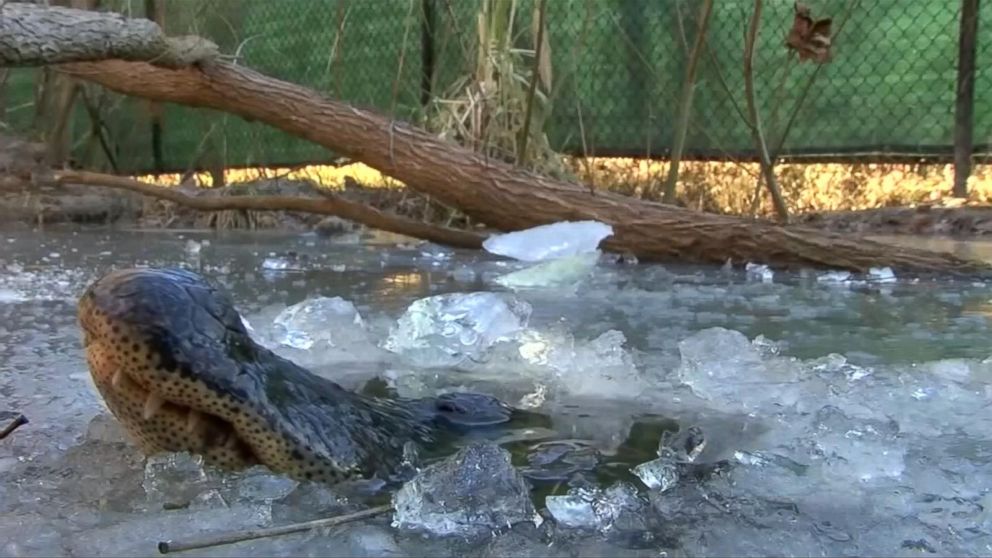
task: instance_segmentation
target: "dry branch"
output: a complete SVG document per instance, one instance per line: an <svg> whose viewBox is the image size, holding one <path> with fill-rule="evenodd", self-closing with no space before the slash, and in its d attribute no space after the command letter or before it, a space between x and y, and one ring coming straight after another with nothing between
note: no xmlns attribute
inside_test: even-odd
<svg viewBox="0 0 992 558"><path fill-rule="evenodd" d="M23 414L18 414L2 428L0 428L0 440L4 439L20 427L30 422Z"/></svg>
<svg viewBox="0 0 992 558"><path fill-rule="evenodd" d="M307 530L326 528L376 516L392 511L393 507L389 505L383 505L339 516L274 527L229 532L183 543L177 543L170 541L162 541L158 543L158 549L161 554L165 554L213 547L262 538L279 536Z"/></svg>
<svg viewBox="0 0 992 558"><path fill-rule="evenodd" d="M606 249L631 252L644 261L674 261L723 264L727 261L764 263L777 267L831 267L863 271L876 266L892 266L897 272L978 273L992 275L992 266L930 251L900 247L804 228L702 213L604 192L593 192L578 184L557 180L498 161L443 140L423 130L390 119L378 114L328 99L307 88L271 78L253 70L222 61L171 70L141 62L110 60L62 65L60 70L120 93L160 101L219 110L264 123L316 143L336 153L364 163L487 224L503 230L516 230L562 220L594 219L613 225L616 234L604 243ZM423 231L439 241L435 228L416 223ZM290 208L302 211L318 202L303 200L302 205ZM396 226L391 217L385 225Z"/></svg>
<svg viewBox="0 0 992 558"><path fill-rule="evenodd" d="M166 67L182 67L211 59L219 53L216 45L197 36L167 38L157 24L149 20L137 18L128 18L119 14L81 10L16 2L0 2L0 67L34 66L111 59L151 62Z"/></svg>
<svg viewBox="0 0 992 558"><path fill-rule="evenodd" d="M199 211L243 210L266 211L295 211L336 216L363 224L370 227L427 240L451 246L476 249L481 247L483 237L475 233L440 227L391 215L365 205L343 199L330 193L324 193L322 198L283 196L257 196L201 197L186 195L175 189L149 184L128 178L98 173L77 171L57 171L54 177L57 182L65 184L80 184L127 190L170 201Z"/></svg>

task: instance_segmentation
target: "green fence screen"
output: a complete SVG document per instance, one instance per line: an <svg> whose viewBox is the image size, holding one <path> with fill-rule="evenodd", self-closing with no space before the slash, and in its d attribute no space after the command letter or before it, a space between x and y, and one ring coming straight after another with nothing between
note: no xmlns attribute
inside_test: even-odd
<svg viewBox="0 0 992 558"><path fill-rule="evenodd" d="M859 159L882 156L946 156L952 152L961 0L810 0L815 17L833 17L833 61L823 66L807 91L816 64L799 64L783 45L794 16L792 1L766 0L755 59L756 98L773 147L795 111L782 154L836 156ZM425 98L446 93L456 79L473 70L478 0L167 0L166 30L170 34L198 33L213 40L241 63L272 76L304 85L333 97L406 120L420 119ZM665 157L671 146L688 53L694 37L700 2L687 0L547 0L546 14L554 77L553 114L547 129L553 147L565 153L604 156ZM121 172L177 171L219 160L228 166L283 166L331 161L335 154L266 126L221 113L168 105L163 119L161 162L153 157L151 124L146 101L103 95L102 108ZM754 4L749 0L716 0L698 73L686 148L687 158L750 159L755 156L750 131L741 114L745 106L743 68L744 35ZM976 152L987 152L992 126L992 41L992 9L980 12L973 124ZM7 89L7 123L21 131L32 128L37 69L14 70ZM519 44L530 48L531 0L519 1ZM87 110L79 107L72 124L77 150L92 127ZM129 2L113 8L142 17L144 2Z"/></svg>

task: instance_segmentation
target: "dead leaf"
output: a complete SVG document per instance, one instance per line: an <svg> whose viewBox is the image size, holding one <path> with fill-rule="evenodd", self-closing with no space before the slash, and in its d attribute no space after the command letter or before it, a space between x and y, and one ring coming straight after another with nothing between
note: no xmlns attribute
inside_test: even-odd
<svg viewBox="0 0 992 558"><path fill-rule="evenodd" d="M800 61L812 60L818 63L825 63L830 61L832 56L830 50L832 43L831 37L832 19L827 17L816 21L812 18L810 8L796 1L794 8L795 12L793 24L786 39L786 45L789 49L794 50L798 53Z"/></svg>

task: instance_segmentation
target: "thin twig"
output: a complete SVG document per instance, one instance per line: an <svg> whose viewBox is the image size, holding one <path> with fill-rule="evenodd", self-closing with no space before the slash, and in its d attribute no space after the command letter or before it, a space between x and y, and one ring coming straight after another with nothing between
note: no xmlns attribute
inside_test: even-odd
<svg viewBox="0 0 992 558"><path fill-rule="evenodd" d="M28 423L29 421L24 414L19 414L0 431L0 440L4 439L20 427Z"/></svg>
<svg viewBox="0 0 992 558"><path fill-rule="evenodd" d="M401 81L404 68L407 50L407 45L413 18L414 7L416 5L414 0L410 0L408 13L405 19L404 32L400 50L397 70L393 85L390 106L390 110L389 114L394 117L396 116L396 106L399 94L399 86Z"/></svg>
<svg viewBox="0 0 992 558"><path fill-rule="evenodd" d="M543 50L546 10L546 0L539 0L537 31L537 35L535 39L534 59L531 80L527 94L525 113L523 127L519 141L519 150L517 154L517 163L526 167L526 151L530 130L533 106L537 85L540 78L540 68Z"/></svg>
<svg viewBox="0 0 992 558"><path fill-rule="evenodd" d="M161 554L165 554L230 544L261 538L271 537L319 528L330 527L386 513L393 510L392 505L382 505L351 513L333 517L269 528L234 531L212 535L201 539L177 543L170 541L160 541L157 548Z"/></svg>
<svg viewBox="0 0 992 558"><path fill-rule="evenodd" d="M674 136L674 143L672 148L667 179L664 188L663 203L671 204L675 202L676 190L679 174L679 166L685 143L691 115L693 96L696 83L696 71L701 53L705 44L705 39L708 32L710 16L712 12L713 0L704 0L699 13L695 40L689 55L677 117L678 119Z"/></svg>
<svg viewBox="0 0 992 558"><path fill-rule="evenodd" d="M82 184L134 191L146 195L167 200L200 211L248 210L255 211L293 211L336 216L363 224L370 227L426 240L453 247L480 248L484 237L473 232L440 227L389 214L372 207L336 196L328 192L320 191L324 198L284 196L217 196L203 197L186 195L174 188L163 187L124 177L91 172L65 170L55 172L54 179L59 183Z"/></svg>
<svg viewBox="0 0 992 558"><path fill-rule="evenodd" d="M758 113L754 86L753 67L753 55L759 27L762 8L762 0L755 0L754 8L746 35L744 59L744 67L745 89L748 112L752 127L754 140L760 155L762 172L780 221L784 224L788 223L789 218L788 209L782 197L774 172L774 168L770 159L760 117Z"/></svg>

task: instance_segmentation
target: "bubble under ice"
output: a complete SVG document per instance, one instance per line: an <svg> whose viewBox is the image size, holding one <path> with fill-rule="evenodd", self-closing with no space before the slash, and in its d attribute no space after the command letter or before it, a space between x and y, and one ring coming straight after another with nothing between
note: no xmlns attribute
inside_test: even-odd
<svg viewBox="0 0 992 558"><path fill-rule="evenodd" d="M587 555L658 556L662 547L671 555L975 556L992 554L992 412L992 368L987 341L992 331L982 314L992 292L986 284L912 284L897 278L880 289L851 289L777 273L772 282L727 278L718 271L637 266L630 270L596 268L575 296L558 298L553 291L521 295L534 308L525 328L583 350L604 332L617 331L605 344L635 355L647 410L672 415L680 421L714 420L705 430L711 437L703 463L728 458L730 466L714 476L680 480L664 494L646 493L664 528L653 542L576 533L574 529L541 530L539 535L517 529L463 547L390 528L387 518L332 530L269 539L195 552L207 556L326 555L331 548L348 555ZM147 465L121 435L119 425L105 414L85 372L72 302L88 281L121 262L182 264L185 240L166 235L115 238L42 232L14 238L0 258L0 287L17 293L0 302L0 398L6 408L24 412L32 422L0 443L0 555L158 555L153 542L328 516L363 507L336 490L300 484L260 471L199 481L199 470L177 461L176 478L158 484L155 498L145 493ZM313 283L302 274L283 274L256 281L258 239L242 243L220 238L201 251L204 269L230 269L221 278L262 337L271 334L271 319L258 318L259 305L284 306L328 289L355 303L377 297L393 317L426 292L419 287L386 296L349 274ZM567 430L579 412L589 427L575 435L585 437L594 427L645 411L641 405L592 405L571 399L567 390L551 390L539 407ZM428 294L441 294L454 287L435 281L452 270L470 268L480 277L493 268L456 252L441 262ZM367 257L363 247L339 248L374 274L409 264L404 252L384 249L396 258ZM512 383L506 361L488 363L480 359L476 371ZM516 353L516 368L540 369ZM284 250L289 236L260 251ZM439 376L457 385L463 376Z"/></svg>

